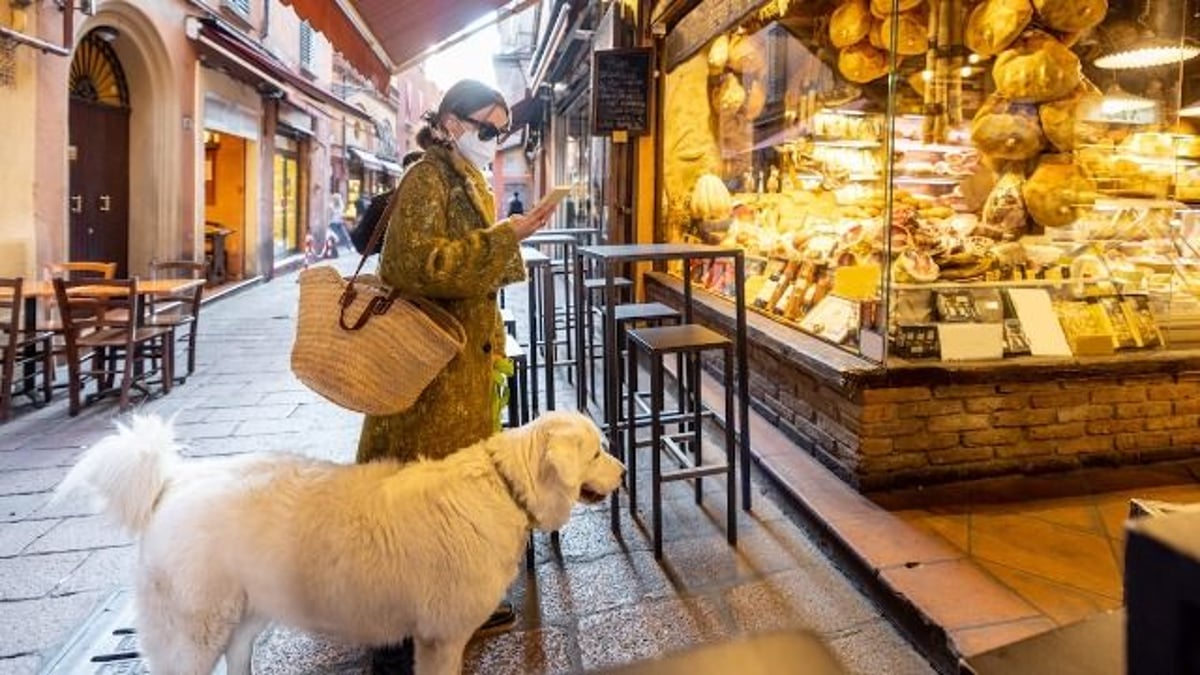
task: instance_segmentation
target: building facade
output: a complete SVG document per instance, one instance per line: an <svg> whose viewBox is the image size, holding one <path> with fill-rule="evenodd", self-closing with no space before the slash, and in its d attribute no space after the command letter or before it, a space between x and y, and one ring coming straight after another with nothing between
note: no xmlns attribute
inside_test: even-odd
<svg viewBox="0 0 1200 675"><path fill-rule="evenodd" d="M396 79L382 92L344 63L325 38L280 0L97 0L60 11L58 3L17 1L0 6L0 119L6 124L5 160L0 167L0 274L36 277L46 263L64 260L116 260L122 276L144 274L151 259L207 259L214 282L272 276L277 269L301 258L309 235L321 242L332 218L331 195L338 191L351 206L349 174L358 166L358 190L382 189L394 181L412 124L400 92L428 86L418 70Z"/></svg>

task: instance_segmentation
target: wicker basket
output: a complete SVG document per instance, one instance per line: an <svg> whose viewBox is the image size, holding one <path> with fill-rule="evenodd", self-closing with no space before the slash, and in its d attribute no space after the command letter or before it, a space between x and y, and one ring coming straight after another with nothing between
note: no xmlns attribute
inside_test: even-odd
<svg viewBox="0 0 1200 675"><path fill-rule="evenodd" d="M461 323L438 305L422 298L403 298L383 285L377 277L362 274L351 284L332 267L320 266L303 271L300 276L300 298L296 337L291 354L291 368L298 379L315 392L341 407L372 415L396 414L410 408L428 385L463 348L467 337Z"/></svg>

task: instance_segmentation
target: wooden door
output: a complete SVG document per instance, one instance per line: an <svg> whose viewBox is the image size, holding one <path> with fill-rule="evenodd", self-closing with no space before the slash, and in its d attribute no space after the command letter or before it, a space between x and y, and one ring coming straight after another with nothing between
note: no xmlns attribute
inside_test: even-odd
<svg viewBox="0 0 1200 675"><path fill-rule="evenodd" d="M128 276L129 218L129 109L99 104L72 98L69 107L70 142L71 148L69 205L70 219L69 259L74 260L117 262L119 278Z"/></svg>

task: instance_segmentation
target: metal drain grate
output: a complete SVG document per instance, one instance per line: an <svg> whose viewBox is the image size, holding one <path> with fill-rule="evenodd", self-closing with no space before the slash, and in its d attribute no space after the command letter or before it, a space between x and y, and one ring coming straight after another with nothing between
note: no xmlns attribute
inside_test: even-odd
<svg viewBox="0 0 1200 675"><path fill-rule="evenodd" d="M131 596L127 590L120 590L107 597L98 608L75 632L58 655L53 657L40 675L148 675L148 669L138 654L137 636L133 629L135 614ZM225 675L225 668L222 661L214 671L212 675Z"/></svg>

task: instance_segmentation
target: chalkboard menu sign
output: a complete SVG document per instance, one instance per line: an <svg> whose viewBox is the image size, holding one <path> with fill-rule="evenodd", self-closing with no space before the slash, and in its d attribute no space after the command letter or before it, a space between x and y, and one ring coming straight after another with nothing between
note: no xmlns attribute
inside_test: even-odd
<svg viewBox="0 0 1200 675"><path fill-rule="evenodd" d="M667 70L672 69L702 48L709 40L733 26L749 13L762 4L762 0L702 0L693 10L683 17L666 37L664 46Z"/></svg>
<svg viewBox="0 0 1200 675"><path fill-rule="evenodd" d="M623 132L634 135L647 131L650 123L650 94L652 87L653 50L649 48L595 50L592 68L592 134L597 135L609 135L615 132Z"/></svg>

